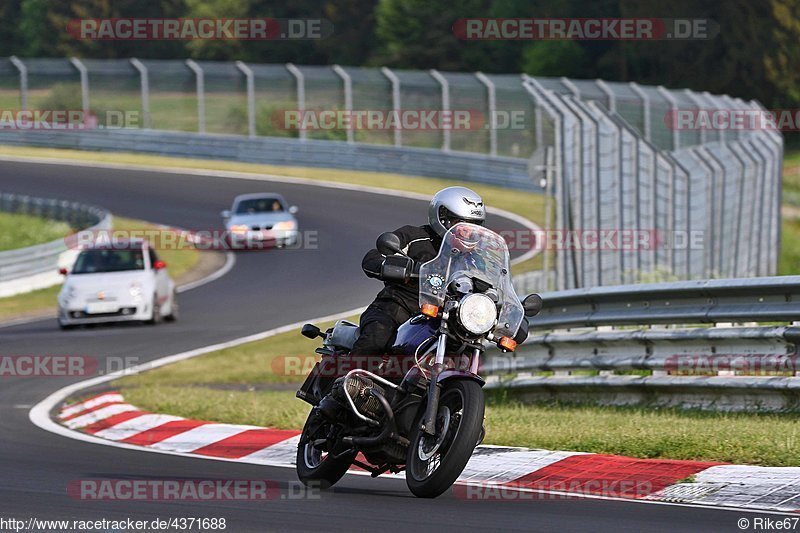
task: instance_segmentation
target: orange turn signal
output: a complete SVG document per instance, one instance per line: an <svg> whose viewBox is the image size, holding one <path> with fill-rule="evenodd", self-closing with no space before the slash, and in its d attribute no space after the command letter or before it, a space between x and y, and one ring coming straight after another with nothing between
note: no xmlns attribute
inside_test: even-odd
<svg viewBox="0 0 800 533"><path fill-rule="evenodd" d="M517 345L516 341L509 337L500 337L499 343L498 341L499 346L509 351L514 351Z"/></svg>
<svg viewBox="0 0 800 533"><path fill-rule="evenodd" d="M439 307L432 304L423 304L421 308L421 312L425 315L431 317L437 317L439 312Z"/></svg>

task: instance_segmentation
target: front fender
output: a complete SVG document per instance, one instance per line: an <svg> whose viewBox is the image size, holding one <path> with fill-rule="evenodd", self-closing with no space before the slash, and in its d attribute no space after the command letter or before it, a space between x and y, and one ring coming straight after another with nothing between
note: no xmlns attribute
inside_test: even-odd
<svg viewBox="0 0 800 533"><path fill-rule="evenodd" d="M485 384L485 380L480 376L467 371L461 370L450 369L440 372L436 382L441 384L448 380L459 379L466 379L477 382L482 388Z"/></svg>

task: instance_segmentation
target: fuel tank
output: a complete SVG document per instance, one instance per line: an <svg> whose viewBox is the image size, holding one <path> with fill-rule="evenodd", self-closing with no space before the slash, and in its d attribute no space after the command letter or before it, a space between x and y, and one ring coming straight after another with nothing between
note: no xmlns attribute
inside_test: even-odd
<svg viewBox="0 0 800 533"><path fill-rule="evenodd" d="M431 318L424 315L417 315L408 320L399 327L397 332L395 341L390 350L391 355L414 355L422 344L427 344L419 351L422 353L431 345L435 343L438 329L440 325L440 319L436 318Z"/></svg>

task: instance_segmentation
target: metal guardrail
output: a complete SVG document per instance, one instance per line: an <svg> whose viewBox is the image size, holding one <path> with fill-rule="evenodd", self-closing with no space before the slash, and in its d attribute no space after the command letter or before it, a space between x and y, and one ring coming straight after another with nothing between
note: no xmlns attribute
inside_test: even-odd
<svg viewBox="0 0 800 533"><path fill-rule="evenodd" d="M103 209L79 203L62 200L41 198L0 192L0 211L32 215L67 222L75 229L80 230L88 229L95 230L111 228L111 215ZM12 281L49 271L55 272L60 255L68 249L63 238L51 242L24 248L0 252L0 282Z"/></svg>
<svg viewBox="0 0 800 533"><path fill-rule="evenodd" d="M800 358L797 347L800 342L800 328L790 324L800 320L800 275L764 278L710 280L582 289L542 294L544 305L541 313L531 321L531 336L513 355L496 353L487 360L482 372L490 377L490 387L507 389L524 400L537 401L557 399L618 404L643 404L729 410L800 410Z"/></svg>
<svg viewBox="0 0 800 533"><path fill-rule="evenodd" d="M583 326L595 327L600 326L709 323L724 322L785 321L800 320L800 275L756 278L701 280L578 289L542 294L544 304L541 313L531 321L532 328L560 329Z"/></svg>
<svg viewBox="0 0 800 533"><path fill-rule="evenodd" d="M529 178L527 160L507 157L489 157L467 152L444 153L433 149L371 145L338 141L299 140L264 137L247 137L133 129L77 131L0 131L1 144L104 151L121 151L278 165L345 169L437 177L469 182L478 182L504 187L542 192L541 187Z"/></svg>

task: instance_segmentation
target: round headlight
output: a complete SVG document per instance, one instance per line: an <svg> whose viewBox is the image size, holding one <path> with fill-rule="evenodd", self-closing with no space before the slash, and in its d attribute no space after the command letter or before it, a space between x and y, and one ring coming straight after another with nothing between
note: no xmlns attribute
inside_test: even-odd
<svg viewBox="0 0 800 533"><path fill-rule="evenodd" d="M458 308L458 317L462 326L470 332L477 335L487 333L493 326L497 318L497 310L494 301L484 294L469 294L462 299Z"/></svg>

